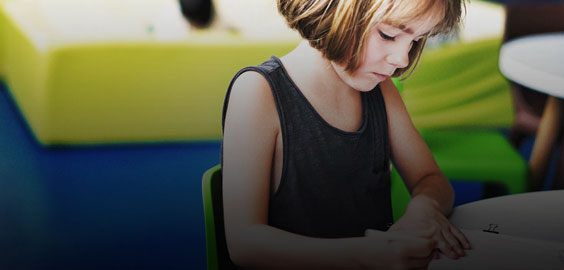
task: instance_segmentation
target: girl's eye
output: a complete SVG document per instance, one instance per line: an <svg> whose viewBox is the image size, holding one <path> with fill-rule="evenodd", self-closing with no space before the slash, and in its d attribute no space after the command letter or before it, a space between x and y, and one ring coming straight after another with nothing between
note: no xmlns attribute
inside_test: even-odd
<svg viewBox="0 0 564 270"><path fill-rule="evenodd" d="M379 31L379 33L382 39L383 38L384 40L393 41L395 40L395 37L390 37L392 36L387 35L381 31Z"/></svg>

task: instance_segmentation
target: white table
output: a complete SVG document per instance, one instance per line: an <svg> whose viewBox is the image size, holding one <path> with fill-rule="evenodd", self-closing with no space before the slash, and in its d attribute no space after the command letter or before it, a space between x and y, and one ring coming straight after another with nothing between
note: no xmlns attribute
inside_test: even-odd
<svg viewBox="0 0 564 270"><path fill-rule="evenodd" d="M489 229L491 223L497 225L496 231L500 234L522 237L540 240L564 242L564 190L557 190L553 191L544 191L527 193L497 197L478 201L466 204L456 207L449 219L455 225L460 228L480 231Z"/></svg>
<svg viewBox="0 0 564 270"><path fill-rule="evenodd" d="M473 246L473 249L468 251L466 256L456 260L443 259L432 262L429 268L434 270L447 269L564 269L564 190L555 190L504 196L474 202L456 207L449 219L455 225L463 230Z"/></svg>
<svg viewBox="0 0 564 270"><path fill-rule="evenodd" d="M502 73L510 80L535 90L549 95L544 109L529 163L531 174L531 187L536 190L541 189L552 148L560 130L562 110L561 98L564 98L564 33L553 33L549 34L532 35L513 40L504 44L501 48L499 66Z"/></svg>

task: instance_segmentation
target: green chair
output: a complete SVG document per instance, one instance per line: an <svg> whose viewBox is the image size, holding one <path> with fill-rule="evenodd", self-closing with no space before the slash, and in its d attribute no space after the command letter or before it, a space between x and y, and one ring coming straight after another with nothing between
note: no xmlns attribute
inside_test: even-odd
<svg viewBox="0 0 564 270"><path fill-rule="evenodd" d="M451 44L424 52L418 65L413 75L403 82L401 95L416 127L420 129L451 127L471 127L490 128L509 127L513 121L513 110L511 94L509 84L499 71L498 62L501 39L495 38L466 43Z"/></svg>
<svg viewBox="0 0 564 270"><path fill-rule="evenodd" d="M203 203L205 222L206 242L207 270L230 269L237 269L229 256L225 236L223 217L222 190L222 178L221 167L220 165L216 165L205 172L202 179L202 185Z"/></svg>
<svg viewBox="0 0 564 270"><path fill-rule="evenodd" d="M528 188L528 164L510 144L503 135L493 131L438 130L425 130L420 133L431 150L441 170L448 179L459 181L479 182L484 183L485 187L500 187L510 194L526 192ZM410 196L398 172L394 169L391 174L392 182L392 198L394 198L394 220L398 219L404 212ZM483 194L484 198L495 194Z"/></svg>
<svg viewBox="0 0 564 270"><path fill-rule="evenodd" d="M513 119L512 104L508 84L499 72L497 65L500 39L491 39L471 43L450 45L437 50L424 53L419 66L412 77L401 84L401 94L410 115L442 171L449 180L456 180L480 182L487 188L502 188L509 193L519 193L527 191L528 167L526 162L500 132L499 128L509 127ZM402 216L410 196L398 173L395 169L392 173L392 196L401 204L394 207L394 220ZM488 197L496 194L485 193L482 197Z"/></svg>

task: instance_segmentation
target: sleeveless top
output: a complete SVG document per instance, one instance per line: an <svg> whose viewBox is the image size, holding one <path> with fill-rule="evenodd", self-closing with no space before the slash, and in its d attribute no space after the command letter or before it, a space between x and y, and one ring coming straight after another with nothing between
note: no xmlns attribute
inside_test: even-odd
<svg viewBox="0 0 564 270"><path fill-rule="evenodd" d="M266 78L272 91L279 117L283 143L283 161L280 185L275 193L270 196L268 218L269 225L290 232L306 236L328 238L355 237L363 236L366 229L386 230L393 221L391 204L390 183L390 151L386 110L384 101L379 85L369 92L361 92L362 104L362 123L358 131L350 132L341 130L329 124L320 116L291 79L279 59L274 57L258 66L244 68L235 75L227 91L223 109L223 126L224 126L231 88L238 76L247 71L256 71Z"/></svg>

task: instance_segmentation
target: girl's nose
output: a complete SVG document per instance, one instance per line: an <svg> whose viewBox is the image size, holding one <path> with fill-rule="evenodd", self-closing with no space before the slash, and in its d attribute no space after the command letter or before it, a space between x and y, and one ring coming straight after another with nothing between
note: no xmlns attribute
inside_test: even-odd
<svg viewBox="0 0 564 270"><path fill-rule="evenodd" d="M411 48L411 46L407 47L409 48L397 48L390 53L387 57L386 60L387 60L389 64L393 65L397 68L404 68L408 66L409 62L409 52Z"/></svg>

